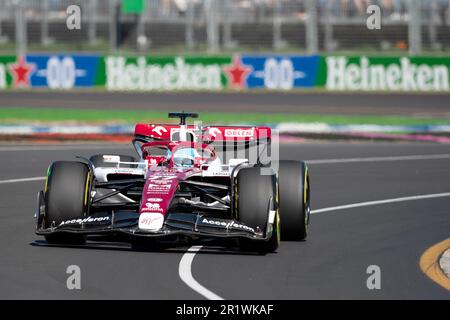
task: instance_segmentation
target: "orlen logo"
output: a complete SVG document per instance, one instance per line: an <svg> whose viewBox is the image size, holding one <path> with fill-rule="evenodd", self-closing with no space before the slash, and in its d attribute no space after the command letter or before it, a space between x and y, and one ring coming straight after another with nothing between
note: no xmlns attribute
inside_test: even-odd
<svg viewBox="0 0 450 320"><path fill-rule="evenodd" d="M225 132L225 137L252 137L253 135L253 129L226 129Z"/></svg>

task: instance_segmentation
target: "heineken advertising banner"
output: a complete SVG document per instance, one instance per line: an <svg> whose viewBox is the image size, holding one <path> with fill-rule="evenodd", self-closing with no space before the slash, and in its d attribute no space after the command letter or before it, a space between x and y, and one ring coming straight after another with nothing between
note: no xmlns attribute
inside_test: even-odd
<svg viewBox="0 0 450 320"><path fill-rule="evenodd" d="M369 91L449 91L449 81L450 57L390 57L267 55L201 56L152 56L142 57L56 54L53 55L0 56L0 90L10 88L45 88L56 89L89 88L95 87L111 90L158 91L193 90L256 89L285 90L320 87L330 90Z"/></svg>
<svg viewBox="0 0 450 320"><path fill-rule="evenodd" d="M145 91L158 90L219 90L227 86L228 80L224 73L224 67L231 63L231 57L184 57L180 56L174 57L136 57L130 58L118 56L110 56L104 58L104 66L105 85L108 90L141 90Z"/></svg>
<svg viewBox="0 0 450 320"><path fill-rule="evenodd" d="M28 55L26 58L28 64L33 65L33 71L30 77L30 87L47 87L53 89L70 89L76 87L93 87L95 84L96 71L100 60L100 56L72 56L56 55L52 56L44 55Z"/></svg>
<svg viewBox="0 0 450 320"><path fill-rule="evenodd" d="M142 90L146 91L155 90L218 90L226 88L241 89L261 88L285 90L303 87L314 87L320 60L319 56L264 56L236 55L232 57L145 57L129 58L117 56L105 57L105 62L106 89L111 90Z"/></svg>
<svg viewBox="0 0 450 320"><path fill-rule="evenodd" d="M70 89L76 87L93 87L96 83L96 75L101 58L99 56L71 55L27 55L23 57L7 56L0 57L0 90L8 87L17 88L31 88Z"/></svg>
<svg viewBox="0 0 450 320"><path fill-rule="evenodd" d="M257 56L243 55L241 59L244 68L248 73L246 80L246 88L263 88L270 89L289 90L295 88L303 88L314 87L316 83L316 76L318 73L320 58L319 56L292 56L288 55L270 56Z"/></svg>
<svg viewBox="0 0 450 320"><path fill-rule="evenodd" d="M317 86L323 86L330 90L399 91L449 91L449 79L450 57L363 57L329 56L322 58L318 77Z"/></svg>

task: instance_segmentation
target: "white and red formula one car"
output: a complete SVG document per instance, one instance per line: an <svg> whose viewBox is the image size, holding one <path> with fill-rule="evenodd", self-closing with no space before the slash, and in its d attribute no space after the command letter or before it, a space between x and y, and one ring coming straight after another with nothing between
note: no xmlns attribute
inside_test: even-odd
<svg viewBox="0 0 450 320"><path fill-rule="evenodd" d="M291 240L303 240L307 234L310 212L310 196L308 170L304 162L271 160L271 129L267 127L219 126L186 125L186 117L197 117L197 113L170 113L168 117L180 117L180 125L148 124L136 124L133 142L138 158L120 155L95 155L87 159L81 158L77 161L56 161L50 165L44 190L38 193L37 227L36 234L44 236L49 244L84 244L86 239L95 240L104 235L109 239L127 241L136 247L151 246L161 242L174 244L223 238L232 239L243 249L261 253L274 252L282 239Z"/></svg>

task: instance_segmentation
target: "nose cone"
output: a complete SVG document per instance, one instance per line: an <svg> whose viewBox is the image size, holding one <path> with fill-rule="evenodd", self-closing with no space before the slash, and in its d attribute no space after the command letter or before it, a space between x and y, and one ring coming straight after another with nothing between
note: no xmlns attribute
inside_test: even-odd
<svg viewBox="0 0 450 320"><path fill-rule="evenodd" d="M140 214L139 221L139 229L151 231L156 231L160 230L163 226L164 222L164 215L160 213L156 212L145 212Z"/></svg>
<svg viewBox="0 0 450 320"><path fill-rule="evenodd" d="M140 210L141 215L145 213L157 213L165 216L170 205L174 194L178 186L178 180L175 175L171 175L163 174L165 175L152 176L148 179L144 187L142 197L141 203Z"/></svg>

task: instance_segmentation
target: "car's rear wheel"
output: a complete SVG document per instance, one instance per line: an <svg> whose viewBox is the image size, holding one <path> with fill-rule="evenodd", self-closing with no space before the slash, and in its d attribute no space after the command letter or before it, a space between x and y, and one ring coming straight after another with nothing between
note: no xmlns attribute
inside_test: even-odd
<svg viewBox="0 0 450 320"><path fill-rule="evenodd" d="M294 241L303 240L307 237L310 214L310 190L308 170L307 165L301 161L280 161L279 174L278 178L280 198L279 210L281 223L281 236L282 240L289 240Z"/></svg>
<svg viewBox="0 0 450 320"><path fill-rule="evenodd" d="M64 221L86 217L85 216L88 210L88 202L90 183L90 172L88 166L82 162L62 161L56 161L49 167L44 196L45 206L46 210L43 223L46 228L55 227ZM48 243L74 244L81 244L85 242L85 236L76 234L62 233L56 233L45 236Z"/></svg>
<svg viewBox="0 0 450 320"><path fill-rule="evenodd" d="M270 238L266 241L247 239L242 239L240 242L241 248L246 251L255 251L261 253L275 252L278 247L280 239L279 236L279 220L277 206L277 188L276 175L262 175L259 167L249 167L240 169L236 177L234 188L235 193L234 210L235 219L256 230L262 231L265 235L270 234ZM267 230L270 211L274 212L273 223L269 228L272 230Z"/></svg>
<svg viewBox="0 0 450 320"><path fill-rule="evenodd" d="M95 167L116 167L116 163L106 162L104 161L103 154L98 154L90 157L89 159ZM125 162L135 162L137 161L135 157L127 155L115 155L113 156L118 156L120 157L120 161ZM123 168L131 168L136 167L136 165L128 164L121 164L120 166Z"/></svg>

